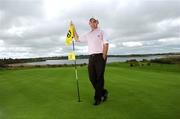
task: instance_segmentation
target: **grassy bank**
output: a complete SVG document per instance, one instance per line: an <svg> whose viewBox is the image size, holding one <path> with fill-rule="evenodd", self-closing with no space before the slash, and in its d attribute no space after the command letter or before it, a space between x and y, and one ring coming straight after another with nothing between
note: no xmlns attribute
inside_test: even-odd
<svg viewBox="0 0 180 119"><path fill-rule="evenodd" d="M106 71L106 86L110 93L108 101L96 107L92 105L93 97L93 89L88 79L87 69L86 66L82 67L78 67L79 80L80 86L80 91L82 102L77 102L76 88L76 84L74 70L72 67L48 68L39 68L4 70L0 70L0 119L72 119L113 119L178 119L180 116L180 94L179 96L180 88L180 65L156 64L151 64L151 66L135 67L131 67L126 63L114 63L108 65Z"/></svg>

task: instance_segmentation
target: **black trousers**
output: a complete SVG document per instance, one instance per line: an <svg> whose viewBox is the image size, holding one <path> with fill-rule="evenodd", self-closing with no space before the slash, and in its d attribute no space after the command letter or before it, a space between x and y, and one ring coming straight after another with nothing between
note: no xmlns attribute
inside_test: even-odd
<svg viewBox="0 0 180 119"><path fill-rule="evenodd" d="M103 54L101 53L99 54L94 54L89 56L89 61L88 68L89 78L95 90L95 94L94 99L97 100L101 100L101 98L105 93L108 90L104 89L104 75L106 63L106 59L103 58Z"/></svg>

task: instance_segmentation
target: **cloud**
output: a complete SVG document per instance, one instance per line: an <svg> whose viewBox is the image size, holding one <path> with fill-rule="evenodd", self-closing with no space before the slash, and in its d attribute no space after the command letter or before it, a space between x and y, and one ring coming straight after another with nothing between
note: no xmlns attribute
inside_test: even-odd
<svg viewBox="0 0 180 119"><path fill-rule="evenodd" d="M180 32L180 0L162 0L158 1L150 0L88 0L77 0L76 2L71 0L62 1L58 0L0 0L0 58L9 57L29 57L54 56L67 55L72 49L71 47L65 46L65 39L70 19L73 20L79 34L80 35L86 33L90 30L88 23L89 18L93 16L99 19L100 23L100 28L104 30L107 34L107 38L110 43L109 54L123 54L167 52L179 52L180 42L179 44ZM88 54L86 44L76 43L77 50L77 54Z"/></svg>
<svg viewBox="0 0 180 119"><path fill-rule="evenodd" d="M159 39L158 41L161 43L165 45L175 45L180 44L180 38L168 38L164 39Z"/></svg>
<svg viewBox="0 0 180 119"><path fill-rule="evenodd" d="M136 47L144 45L140 42L123 42L122 45L126 47Z"/></svg>
<svg viewBox="0 0 180 119"><path fill-rule="evenodd" d="M116 48L116 45L115 44L111 44L110 43L109 48Z"/></svg>

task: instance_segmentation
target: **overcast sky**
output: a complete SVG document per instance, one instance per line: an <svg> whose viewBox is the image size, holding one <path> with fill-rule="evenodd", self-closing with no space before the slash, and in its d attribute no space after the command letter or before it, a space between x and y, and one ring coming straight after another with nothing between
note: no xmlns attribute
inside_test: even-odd
<svg viewBox="0 0 180 119"><path fill-rule="evenodd" d="M109 54L122 54L157 53L176 52L180 52L180 0L0 0L0 58L21 58L36 57L57 56L66 55L73 50L71 46L65 46L65 41L69 23L71 19L75 25L79 35L89 32L90 30L88 23L89 18L94 17L99 19L101 29L106 32L110 45ZM87 49L87 44L80 43L76 43L76 48L77 54L88 54Z"/></svg>

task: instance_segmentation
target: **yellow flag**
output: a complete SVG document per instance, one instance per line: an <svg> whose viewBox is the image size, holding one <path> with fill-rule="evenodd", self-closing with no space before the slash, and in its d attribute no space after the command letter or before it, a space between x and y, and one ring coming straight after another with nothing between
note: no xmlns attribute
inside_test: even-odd
<svg viewBox="0 0 180 119"><path fill-rule="evenodd" d="M74 34L74 28L72 24L70 24L69 29L67 35L66 41L66 45L70 45L72 42L72 41Z"/></svg>
<svg viewBox="0 0 180 119"><path fill-rule="evenodd" d="M76 53L72 52L68 54L68 60L75 60L76 59L75 54Z"/></svg>

